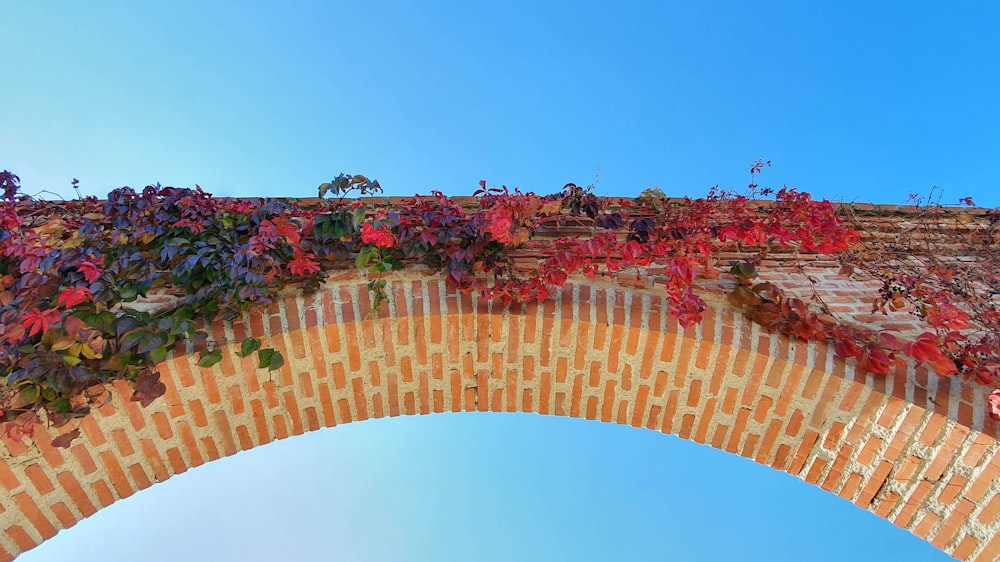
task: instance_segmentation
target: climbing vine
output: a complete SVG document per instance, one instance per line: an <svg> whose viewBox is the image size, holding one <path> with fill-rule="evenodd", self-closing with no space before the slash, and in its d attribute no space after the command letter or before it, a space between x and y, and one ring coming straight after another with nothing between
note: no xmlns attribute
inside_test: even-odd
<svg viewBox="0 0 1000 562"><path fill-rule="evenodd" d="M671 313L684 328L701 321L707 307L695 284L727 270L736 283L727 298L757 324L799 339L831 341L839 356L855 359L861 371L885 375L906 356L929 365L940 375L961 375L983 384L993 384L997 374L1000 325L994 260L991 276L970 277L976 265L963 269L964 259L980 257L977 244L987 244L989 261L998 259L996 219L954 258L908 259L898 236L892 251L867 239L838 216L834 205L793 189L756 191L775 198L764 204L750 196L714 190L704 199L668 199L654 189L635 199L596 197L591 189L568 184L558 193L546 197L481 183L472 206L438 193L391 202L382 197L379 183L359 175L342 175L320 186L318 201L215 198L201 190L156 186L116 189L103 200L42 201L21 194L18 176L5 171L0 176L0 418L3 436L19 441L41 423L61 425L86 415L109 396L105 384L122 379L132 386L132 400L148 405L166 391L155 368L177 345L193 345L200 367L210 367L222 359L221 342L212 340L205 326L214 321L230 321L269 303L282 288L295 284L308 293L321 287L332 270L354 267L366 274L374 312L387 301L385 274L417 262L445 274L448 289L476 294L503 304L544 300L572 275L641 276L654 265ZM788 246L797 252L839 255L844 273L886 280L875 308L911 307L932 329L907 342L889 333L866 330L756 279L763 257L772 246ZM239 343L239 356L255 355L261 369L279 369L285 361L279 352L250 337ZM538 231L571 225L581 235L536 244ZM136 304L153 293L174 297L153 311ZM745 259L720 265L719 252L742 251ZM990 396L990 415L1000 418L1000 392ZM56 440L56 446L67 446L79 432L71 430ZM766 163L757 162L751 170L752 180Z"/></svg>

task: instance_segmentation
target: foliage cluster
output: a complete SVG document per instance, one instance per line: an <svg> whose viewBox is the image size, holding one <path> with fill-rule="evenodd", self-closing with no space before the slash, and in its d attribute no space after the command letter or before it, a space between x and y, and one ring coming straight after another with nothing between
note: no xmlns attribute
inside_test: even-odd
<svg viewBox="0 0 1000 562"><path fill-rule="evenodd" d="M728 300L761 326L805 340L830 340L841 357L855 358L863 371L884 375L906 356L929 365L940 375L960 374L990 385L997 375L1000 322L996 304L996 278L986 280L991 292L981 293L976 279L950 261L923 261L906 270L904 254L874 254L836 214L834 205L793 189L780 189L766 208L748 196L714 190L704 199L667 200L659 190L649 190L636 200L602 198L572 183L548 197L480 184L475 207L466 207L438 192L393 203L379 196L381 185L361 175L342 175L320 186L319 204L291 200L214 198L200 189L149 186L139 192L126 187L112 191L105 200L42 201L21 195L18 177L6 171L0 174L0 417L3 435L18 441L42 421L59 425L84 415L107 394L103 385L114 380L130 381L134 400L147 405L166 391L155 367L181 342L192 339L202 368L221 361L222 351L204 329L205 322L232 320L269 301L283 288L294 283L307 292L320 288L331 270L355 267L367 274L375 311L388 299L384 274L418 262L444 273L449 288L507 304L542 300L574 274L641 274L642 266L658 265L671 312L684 327L700 322L708 306L695 290L696 279L718 277L715 255L734 246L762 251L771 245L792 246L796 251L839 254L846 266L868 275L888 275L882 303L890 307L912 306L934 329L907 343L887 332L874 333L815 310L771 284L755 282L760 254L730 265L730 273L739 281ZM559 239L528 262L518 257L540 227L576 224L585 234ZM251 338L240 343L240 355L256 354L261 368L280 369L282 355ZM151 293L165 291L177 297L169 306L149 313L130 304ZM1000 394L991 397L992 413L1000 417ZM67 446L77 432L67 432L56 445ZM993 238L990 258L996 260L997 244ZM765 163L759 162L751 170L752 179Z"/></svg>

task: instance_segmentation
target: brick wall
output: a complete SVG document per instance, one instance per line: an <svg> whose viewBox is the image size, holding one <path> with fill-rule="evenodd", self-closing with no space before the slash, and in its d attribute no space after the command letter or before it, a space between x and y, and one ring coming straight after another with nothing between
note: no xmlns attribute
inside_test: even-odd
<svg viewBox="0 0 1000 562"><path fill-rule="evenodd" d="M415 266L389 278L391 302L377 317L370 316L365 281L354 272L338 272L319 293L303 296L292 290L268 309L233 325L212 325L213 339L223 344L223 361L209 370L196 367L196 355L177 351L160 368L168 393L146 409L126 399L132 392L119 382L111 401L81 423L83 435L69 450L52 448L50 441L60 430L40 431L22 444L4 440L0 453L0 560L9 560L113 502L205 462L304 432L376 417L467 411L529 412L594 419L678 435L793 474L913 532L960 560L1000 560L1000 452L996 424L985 416L985 389L910 366L884 378L860 374L825 345L800 343L761 331L724 303L725 280L707 282L701 289L711 307L703 324L684 330L667 314L656 267L647 268L641 281L626 271L617 280L576 278L544 304L502 307L445 290L443 278ZM808 298L814 288L834 311L859 322L913 333L922 326L906 312L871 315L872 286L837 275L830 257L771 253L763 276ZM254 358L239 359L233 352L248 334L283 352L287 364L275 373L258 370ZM865 206L857 210L871 232L913 227L912 209ZM525 262L544 254L545 239L589 230L578 225L536 232L540 244L521 253ZM970 228L959 220L947 228Z"/></svg>

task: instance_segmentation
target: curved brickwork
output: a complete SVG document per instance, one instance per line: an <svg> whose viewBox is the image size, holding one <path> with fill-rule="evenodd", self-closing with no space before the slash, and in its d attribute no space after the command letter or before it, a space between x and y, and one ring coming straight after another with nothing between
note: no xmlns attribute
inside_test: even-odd
<svg viewBox="0 0 1000 562"><path fill-rule="evenodd" d="M391 277L392 303L380 318L369 318L364 283L351 273L312 296L291 295L243 324L213 327L216 341L238 342L249 332L285 353L287 364L274 374L257 369L253 358L239 359L227 348L222 362L212 369L196 368L194 356L176 354L161 367L168 393L147 409L125 399L127 388L82 423L83 435L68 451L52 447L46 434L0 451L0 558L8 560L119 499L213 459L303 432L369 418L451 411L530 412L601 420L670 433L737 454L801 478L905 528L961 560L995 560L1000 554L999 458L995 424L985 419L982 391L911 367L885 379L859 375L823 345L807 345L762 332L725 305L714 305L703 324L683 331L669 315L658 291L580 280L541 305L501 307L446 291L441 277L413 275Z"/></svg>

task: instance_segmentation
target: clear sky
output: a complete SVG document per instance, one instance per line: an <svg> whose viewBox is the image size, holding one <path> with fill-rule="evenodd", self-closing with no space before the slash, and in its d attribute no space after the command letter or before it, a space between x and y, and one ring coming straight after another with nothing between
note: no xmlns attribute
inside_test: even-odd
<svg viewBox="0 0 1000 562"><path fill-rule="evenodd" d="M702 195L715 183L732 189L746 185L748 164L761 156L774 162L761 184L789 184L831 199L898 203L938 185L949 203L970 195L983 207L1000 204L1000 4L987 2L593 2L210 2L92 2L0 0L0 166L20 175L26 191L68 193L70 179L79 177L84 193L102 194L119 185L199 185L218 195L313 196L317 185L344 171L378 178L389 193L471 193L481 179L545 193L599 179L598 193L632 196L655 184L671 195ZM303 559L382 560L934 560L944 557L925 543L828 494L738 459L657 434L573 420L477 414L368 422L289 440L193 471L110 508L26 556L24 560L135 560L140 550L147 560Z"/></svg>

